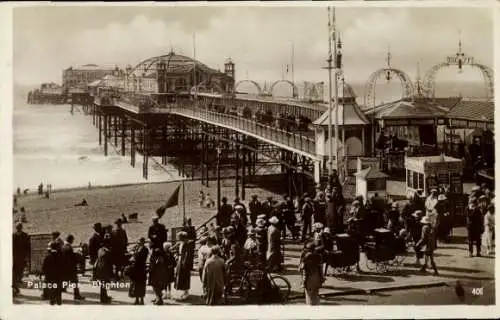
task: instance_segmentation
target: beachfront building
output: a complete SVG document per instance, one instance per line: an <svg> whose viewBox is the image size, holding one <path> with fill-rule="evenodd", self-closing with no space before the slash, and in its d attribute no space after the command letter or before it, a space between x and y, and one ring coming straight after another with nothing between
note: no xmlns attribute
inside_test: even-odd
<svg viewBox="0 0 500 320"><path fill-rule="evenodd" d="M224 72L211 68L201 62L185 56L177 54L172 51L165 55L148 58L140 63L135 67L127 67L124 82L124 91L142 94L150 94L164 97L181 93L189 93L194 91L201 92L224 93L232 93L234 89L234 64L230 59L226 61Z"/></svg>
<svg viewBox="0 0 500 320"><path fill-rule="evenodd" d="M84 87L93 82L97 80L101 80L108 75L116 75L119 70L117 67L107 67L99 66L95 64L88 64L80 66L72 66L64 70L63 69L62 82L64 88Z"/></svg>

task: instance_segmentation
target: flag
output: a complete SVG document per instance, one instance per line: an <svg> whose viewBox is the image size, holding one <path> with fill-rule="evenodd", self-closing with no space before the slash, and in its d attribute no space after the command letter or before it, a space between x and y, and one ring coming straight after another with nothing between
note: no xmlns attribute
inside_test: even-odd
<svg viewBox="0 0 500 320"><path fill-rule="evenodd" d="M167 209L178 205L179 199L180 184L174 191L167 201L165 205L163 206L162 206L156 210L156 214L157 214L160 219L164 214L166 210Z"/></svg>

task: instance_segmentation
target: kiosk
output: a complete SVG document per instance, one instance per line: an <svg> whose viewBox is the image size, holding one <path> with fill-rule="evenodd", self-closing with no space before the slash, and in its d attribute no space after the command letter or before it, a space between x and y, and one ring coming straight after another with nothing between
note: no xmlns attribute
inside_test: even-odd
<svg viewBox="0 0 500 320"><path fill-rule="evenodd" d="M375 166L368 166L368 167L359 171L355 174L356 178L356 195L362 195L364 199L369 199L376 194L381 198L387 198L387 180L389 176L381 171Z"/></svg>
<svg viewBox="0 0 500 320"><path fill-rule="evenodd" d="M451 193L463 193L462 178L463 168L463 164L462 160L442 155L438 156L418 157L405 157L406 179L406 186L407 192L414 192L418 189L422 189L426 195L430 194L430 190L440 187L449 188Z"/></svg>
<svg viewBox="0 0 500 320"><path fill-rule="evenodd" d="M414 192L418 189L422 189L426 195L429 195L431 190L440 188L448 189L447 196L451 209L455 226L462 226L465 222L465 217L464 213L467 199L463 192L462 174L464 165L462 160L441 154L440 156L418 157L405 157L406 179L406 189L408 194Z"/></svg>

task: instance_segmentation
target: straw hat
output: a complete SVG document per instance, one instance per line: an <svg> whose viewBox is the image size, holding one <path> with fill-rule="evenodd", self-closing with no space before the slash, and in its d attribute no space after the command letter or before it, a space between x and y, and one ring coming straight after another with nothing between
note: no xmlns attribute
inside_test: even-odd
<svg viewBox="0 0 500 320"><path fill-rule="evenodd" d="M323 229L323 224L319 222L317 222L313 224L313 228L316 229Z"/></svg>
<svg viewBox="0 0 500 320"><path fill-rule="evenodd" d="M279 219L275 216L274 216L270 218L269 221L270 223L274 225L274 224L278 224L279 223Z"/></svg>
<svg viewBox="0 0 500 320"><path fill-rule="evenodd" d="M431 224L431 221L429 217L428 216L424 216L421 220L420 223L423 224Z"/></svg>
<svg viewBox="0 0 500 320"><path fill-rule="evenodd" d="M431 188L431 193L436 193L439 191L435 188L433 188L432 190Z"/></svg>
<svg viewBox="0 0 500 320"><path fill-rule="evenodd" d="M257 218L258 219L265 220L266 219L266 215L264 214L260 214L262 215L258 215Z"/></svg>
<svg viewBox="0 0 500 320"><path fill-rule="evenodd" d="M393 202L391 205L392 208L398 208L398 203L397 202Z"/></svg>
<svg viewBox="0 0 500 320"><path fill-rule="evenodd" d="M447 198L444 194L440 194L438 197L438 201L442 201L447 200Z"/></svg>
<svg viewBox="0 0 500 320"><path fill-rule="evenodd" d="M329 234L330 233L330 229L327 227L323 229L323 233L325 233Z"/></svg>
<svg viewBox="0 0 500 320"><path fill-rule="evenodd" d="M360 202L357 200L356 200L352 202L352 206L355 206L360 205Z"/></svg>
<svg viewBox="0 0 500 320"><path fill-rule="evenodd" d="M471 191L479 191L480 189L480 187L478 186L474 186Z"/></svg>

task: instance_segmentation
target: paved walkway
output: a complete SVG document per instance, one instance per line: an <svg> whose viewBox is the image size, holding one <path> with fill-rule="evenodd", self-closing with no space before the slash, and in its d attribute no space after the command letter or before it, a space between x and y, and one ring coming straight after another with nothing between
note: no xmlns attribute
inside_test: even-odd
<svg viewBox="0 0 500 320"><path fill-rule="evenodd" d="M360 264L363 273L352 272L344 275L328 276L320 292L324 297L328 296L345 295L357 293L374 293L379 291L438 286L453 283L458 279L463 283L466 290L470 290L481 287L485 284L494 280L494 256L489 256L468 258L465 229L455 229L452 243L439 245L435 258L440 274L439 276L433 276L432 272L424 273L420 272L414 264L414 255L408 256L400 266L391 267L384 273L368 270L366 266L366 258L362 253ZM301 249L301 244L286 244L285 264L286 270L282 273L290 282L292 286L292 299L301 299L303 294L300 286L301 280L297 267ZM99 304L99 287L91 286L88 275L80 278L80 290L87 300L81 301L73 301L71 290L63 294L63 304ZM201 283L197 272L193 272L191 279L191 296L186 300L181 302L174 299L181 294L174 291L172 300L165 300L165 304L189 304L194 305L201 304ZM15 298L13 303L34 304L49 303L40 299L41 290L33 288L23 288L21 296ZM128 288L118 288L110 290L110 294L113 298L112 304L133 304L133 299L128 297ZM149 305L154 297L152 288L148 287L145 301Z"/></svg>

